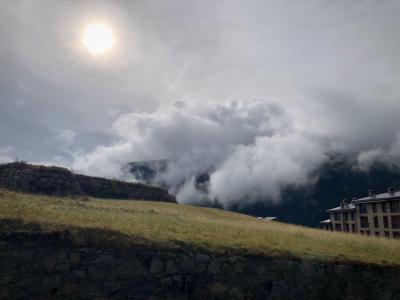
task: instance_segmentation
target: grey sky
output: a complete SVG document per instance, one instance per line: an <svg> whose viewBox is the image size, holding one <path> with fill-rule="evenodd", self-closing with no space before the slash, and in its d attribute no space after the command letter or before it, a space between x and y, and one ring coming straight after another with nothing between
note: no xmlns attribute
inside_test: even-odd
<svg viewBox="0 0 400 300"><path fill-rule="evenodd" d="M377 149L393 149L400 131L400 83L400 34L400 1L331 1L325 0L289 1L248 1L230 0L208 1L95 1L5 0L0 5L0 160L19 158L34 162L56 163L72 166L80 171L108 176L118 176L117 166L132 159L154 159L170 156L172 147L169 143L180 144L174 156L187 157L175 166L187 176L205 168L201 148L215 143L215 137L204 123L209 121L224 127L225 121L214 121L213 116L223 110L233 119L240 118L238 130L232 132L216 130L225 136L217 152L206 164L219 166L212 192L221 196L227 183L220 180L225 171L246 167L231 164L235 158L251 169L248 159L260 160L272 153L269 147L273 144L294 147L291 143L300 143L304 155L288 152L277 146L278 152L288 154L280 159L297 162L288 169L296 171L302 159L311 166L317 165L328 151L359 152L368 153ZM85 51L79 41L85 26L98 20L109 25L115 34L115 49L103 58L95 58ZM254 107L265 108L259 101L277 106L282 113L269 112L248 118L231 109L232 100L238 100L243 114L248 114ZM204 121L189 123L189 119L174 120L177 100L190 105L182 111ZM269 114L286 126L265 129L261 123ZM239 129L252 120L258 124L251 133ZM273 185L279 186L287 173L283 171L279 178L269 178ZM268 163L256 172L264 174L268 168L277 168ZM266 131L275 133L274 140L265 140ZM144 147L157 147L148 151L138 150L137 142ZM163 141L162 136L168 128L170 141ZM276 186L270 188L272 197L277 194ZM244 189L258 190L249 183ZM254 150L237 150L244 145ZM153 121L140 123L139 118ZM303 181L294 175L293 181ZM193 165L185 163L191 158ZM284 142L277 138L288 137Z"/></svg>

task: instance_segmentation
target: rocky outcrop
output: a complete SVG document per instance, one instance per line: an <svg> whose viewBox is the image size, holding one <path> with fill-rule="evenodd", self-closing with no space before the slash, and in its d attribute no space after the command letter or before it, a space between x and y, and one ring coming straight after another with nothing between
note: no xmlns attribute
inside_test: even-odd
<svg viewBox="0 0 400 300"><path fill-rule="evenodd" d="M168 194L166 190L161 188L137 183L131 183L108 179L74 174L67 169L58 167L53 167L32 165L21 162L12 163L0 165L0 187L7 188L13 190L39 194L62 196L89 196L103 198L126 199L146 200L159 201L175 202L174 197Z"/></svg>
<svg viewBox="0 0 400 300"><path fill-rule="evenodd" d="M200 299L384 299L400 299L400 288L397 281L400 276L400 269L335 263L323 263L315 261L273 257L244 256L228 254L220 255L192 249L188 247L174 251L157 249L129 248L122 249L75 243L67 232L47 233L34 233L15 232L0 235L0 299Z"/></svg>

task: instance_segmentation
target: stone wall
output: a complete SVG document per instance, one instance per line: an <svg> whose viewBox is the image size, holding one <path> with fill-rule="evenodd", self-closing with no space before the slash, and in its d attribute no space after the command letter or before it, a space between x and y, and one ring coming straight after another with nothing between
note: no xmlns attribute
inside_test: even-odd
<svg viewBox="0 0 400 300"><path fill-rule="evenodd" d="M67 232L49 233L31 233L16 232L0 235L0 299L165 299L332 299L400 299L400 269L317 262L313 261L266 257L223 255L214 255L206 252L191 249L171 251L139 248L122 249L76 244Z"/></svg>
<svg viewBox="0 0 400 300"><path fill-rule="evenodd" d="M74 174L67 169L58 167L52 167L32 165L21 162L12 163L0 165L0 187L4 187L13 190L32 193L61 196L89 196L102 198L131 199L175 202L174 197L168 194L166 190L161 188L137 183L132 183Z"/></svg>

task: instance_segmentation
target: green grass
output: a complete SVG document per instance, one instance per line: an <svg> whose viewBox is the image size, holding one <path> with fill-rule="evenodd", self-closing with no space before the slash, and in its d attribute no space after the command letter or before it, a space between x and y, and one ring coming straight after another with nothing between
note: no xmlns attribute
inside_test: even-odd
<svg viewBox="0 0 400 300"><path fill-rule="evenodd" d="M334 261L380 265L400 265L400 242L381 238L372 238L351 234L326 232L321 230L274 222L267 222L245 215L220 210L168 203L137 201L89 199L74 199L36 196L0 190L0 218L3 222L0 230L33 230L39 226L43 231L69 230L76 239L85 243L85 239L102 243L108 240L110 244L128 247L136 245L167 248L184 247L200 248L217 253L228 251L233 253L291 257L303 259L316 259L322 261Z"/></svg>

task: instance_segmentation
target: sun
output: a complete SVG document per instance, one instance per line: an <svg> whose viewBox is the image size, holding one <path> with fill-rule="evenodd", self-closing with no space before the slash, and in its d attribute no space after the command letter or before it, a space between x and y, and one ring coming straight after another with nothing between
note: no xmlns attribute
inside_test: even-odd
<svg viewBox="0 0 400 300"><path fill-rule="evenodd" d="M83 44L90 53L96 55L100 54L104 54L112 48L114 41L113 34L111 30L107 25L100 23L93 23L86 28L83 35L82 40Z"/></svg>

